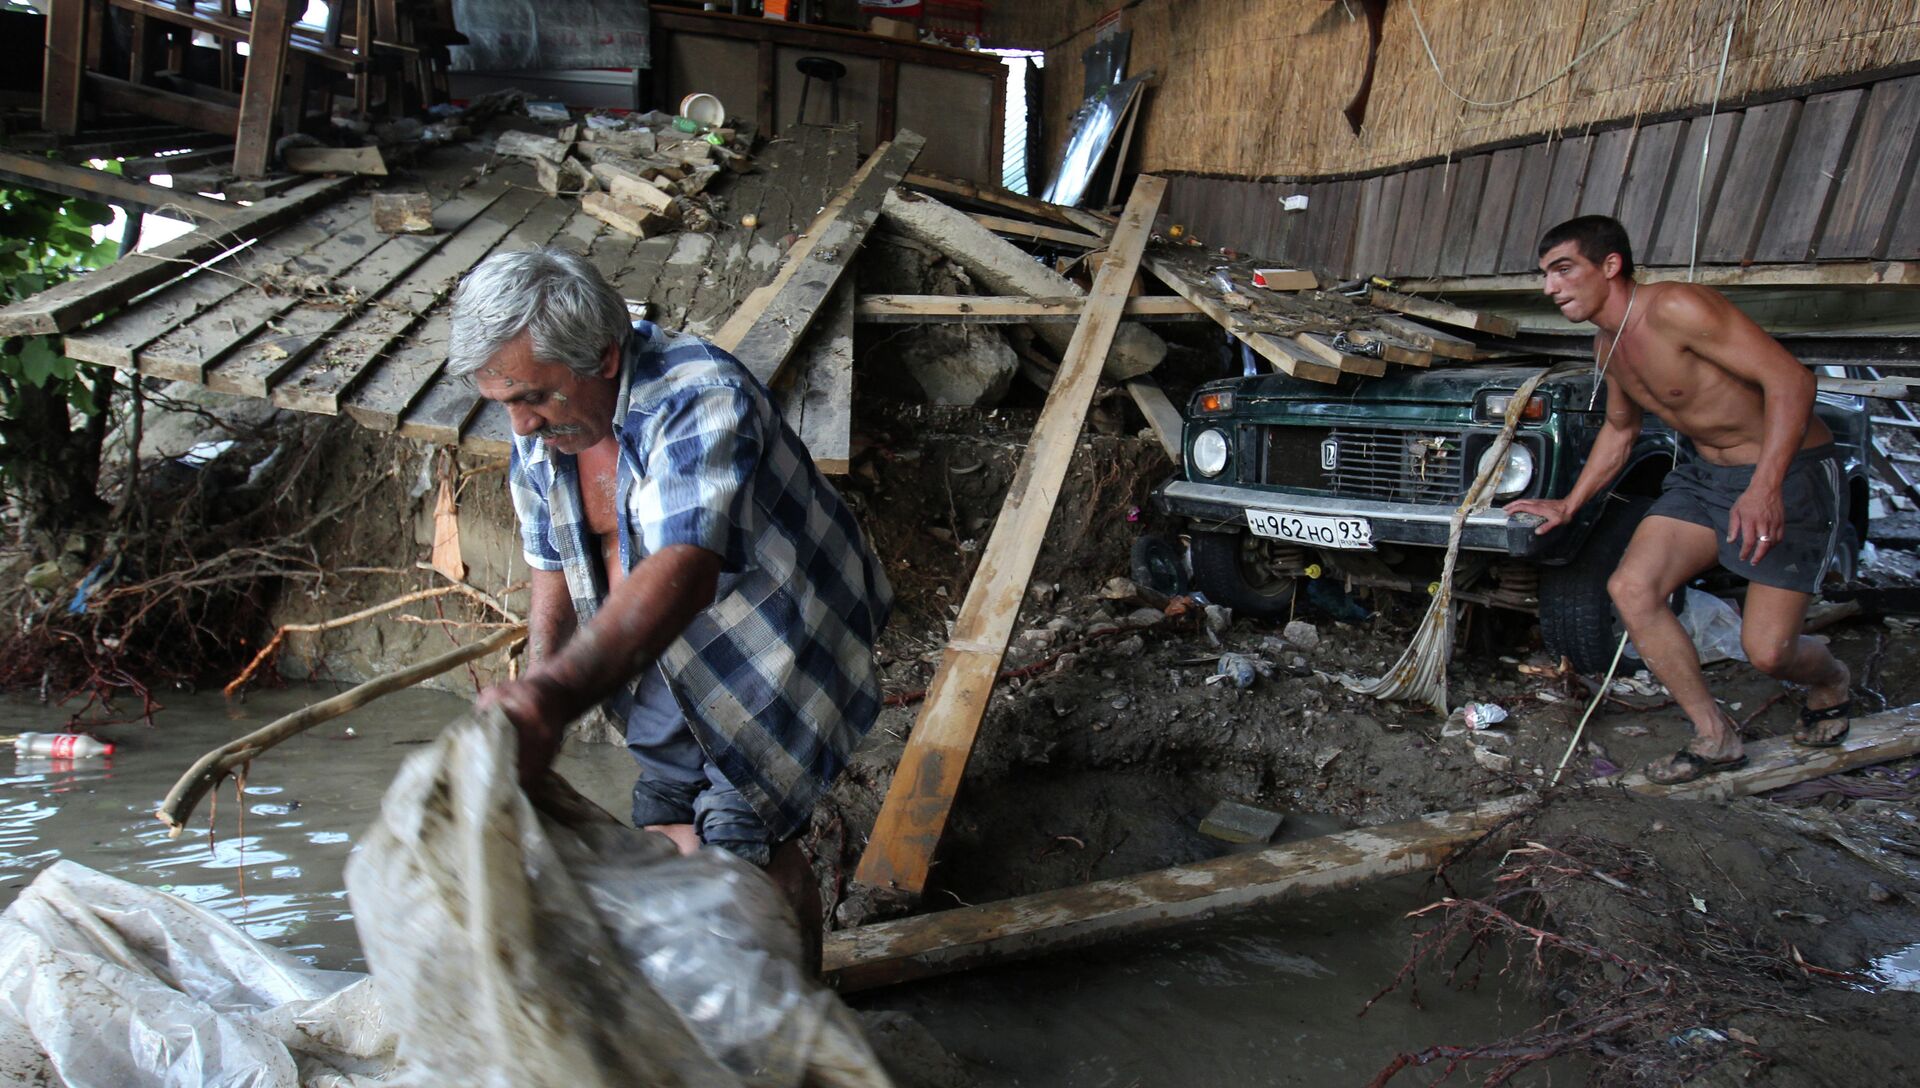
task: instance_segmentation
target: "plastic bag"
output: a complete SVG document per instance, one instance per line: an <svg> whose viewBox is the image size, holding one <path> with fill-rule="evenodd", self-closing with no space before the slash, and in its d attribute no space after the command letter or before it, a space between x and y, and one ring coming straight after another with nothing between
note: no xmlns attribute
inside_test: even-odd
<svg viewBox="0 0 1920 1088"><path fill-rule="evenodd" d="M1742 617L1738 609L1726 600L1689 586L1685 594L1684 607L1677 617L1694 645L1702 666L1725 660L1747 661L1741 638ZM1630 639L1624 653L1637 660L1640 656Z"/></svg>
<svg viewBox="0 0 1920 1088"><path fill-rule="evenodd" d="M665 838L629 829L557 782L541 808L561 818L542 818L516 782L513 730L495 710L453 723L435 744L408 758L383 802L381 815L348 865L347 882L360 937L385 1007L403 1040L409 1078L420 1083L585 1088L601 1085L825 1086L884 1086L889 1083L844 1004L798 968L799 937L783 901L765 874L722 850L681 857Z"/></svg>
<svg viewBox="0 0 1920 1088"><path fill-rule="evenodd" d="M0 917L0 1082L11 1084L63 1083L74 1088L341 1088L373 1084L395 1066L395 1042L365 975L314 969L253 939L229 922L183 900L61 860L46 868Z"/></svg>

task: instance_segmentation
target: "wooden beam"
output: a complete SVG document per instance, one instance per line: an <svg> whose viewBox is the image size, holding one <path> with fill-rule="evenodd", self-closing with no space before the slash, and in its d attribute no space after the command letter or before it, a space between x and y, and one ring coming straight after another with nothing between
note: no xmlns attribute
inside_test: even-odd
<svg viewBox="0 0 1920 1088"><path fill-rule="evenodd" d="M854 293L851 274L834 291L802 346L800 363L790 369L792 382L780 392L783 418L805 444L817 469L828 475L844 475L850 472L852 451Z"/></svg>
<svg viewBox="0 0 1920 1088"><path fill-rule="evenodd" d="M925 144L923 136L904 130L895 139L878 147L849 181L820 212L804 234L791 247L773 280L751 293L711 341L738 358L764 383L772 385L825 299L844 274L878 216L884 195L899 183Z"/></svg>
<svg viewBox="0 0 1920 1088"><path fill-rule="evenodd" d="M114 77L89 72L84 76L87 95L96 105L111 111L134 113L205 132L234 137L239 129L240 111L236 106L148 86L138 86Z"/></svg>
<svg viewBox="0 0 1920 1088"><path fill-rule="evenodd" d="M1177 468L1183 463L1183 436L1184 418L1181 412L1168 398L1157 382L1148 377L1127 380L1125 387L1153 431L1172 464Z"/></svg>
<svg viewBox="0 0 1920 1088"><path fill-rule="evenodd" d="M1378 345L1381 359L1389 363L1426 368L1432 364L1435 352L1414 347L1385 334L1362 328L1348 328L1345 335L1351 342L1361 345Z"/></svg>
<svg viewBox="0 0 1920 1088"><path fill-rule="evenodd" d="M1517 795L1461 812L1441 813L1059 890L868 925L826 935L822 973L844 993L1111 940L1429 868L1536 801L1531 795ZM1748 745L1749 766L1675 787L1651 786L1638 774L1624 779L1623 786L1644 795L1703 800L1747 795L1920 753L1920 704L1856 720L1848 740L1834 749L1801 749L1783 737Z"/></svg>
<svg viewBox="0 0 1920 1088"><path fill-rule="evenodd" d="M52 159L0 149L0 177L20 185L63 195L134 207L197 221L218 220L240 212L239 206L200 196L194 192L170 189L99 170L66 164Z"/></svg>
<svg viewBox="0 0 1920 1088"><path fill-rule="evenodd" d="M1038 322L1077 322L1085 306L1083 297L1033 298L1018 296L918 295L866 295L859 298L855 311L856 320L872 323L969 323L1002 324ZM1180 296L1134 296L1125 301L1124 316L1134 320L1193 320L1207 317L1198 307Z"/></svg>
<svg viewBox="0 0 1920 1088"><path fill-rule="evenodd" d="M1369 295L1373 305L1412 317L1490 333L1499 336L1510 337L1517 334L1519 326L1511 319L1425 298L1374 288Z"/></svg>
<svg viewBox="0 0 1920 1088"><path fill-rule="evenodd" d="M997 233L1035 240L1061 243L1089 249L1102 248L1106 243L1104 237L1081 231L1053 227L982 213L974 213L971 217L980 224Z"/></svg>
<svg viewBox="0 0 1920 1088"><path fill-rule="evenodd" d="M249 53L239 109L234 172L241 177L256 178L266 175L272 158L275 121L278 115L293 17L290 0L254 0L249 30Z"/></svg>
<svg viewBox="0 0 1920 1088"><path fill-rule="evenodd" d="M383 177L387 176L388 170L380 150L376 147L332 148L297 147L288 149L283 156L286 168L294 173L307 174L344 174Z"/></svg>
<svg viewBox="0 0 1920 1088"><path fill-rule="evenodd" d="M1471 341L1408 319L1387 314L1373 314L1367 320L1388 334L1414 347L1444 358L1469 361L1482 357L1483 353L1477 345Z"/></svg>
<svg viewBox="0 0 1920 1088"><path fill-rule="evenodd" d="M1322 362L1336 367L1342 372L1374 377L1383 376L1387 369L1385 360L1357 355L1341 350L1326 335L1314 333L1300 333L1293 337L1294 341Z"/></svg>
<svg viewBox="0 0 1920 1088"><path fill-rule="evenodd" d="M1920 286L1920 262L1897 261L1854 261L1775 265L1725 266L1698 266L1692 281L1709 286ZM1403 286L1424 292L1452 294L1493 293L1540 293L1542 281L1537 273L1457 278L1405 282ZM1636 267L1635 279L1639 282L1690 282L1686 267Z"/></svg>
<svg viewBox="0 0 1920 1088"><path fill-rule="evenodd" d="M922 892L992 691L1028 582L1081 429L1166 186L1164 179L1144 174L1136 182L1107 261L1096 276L1083 314L1032 434L956 621L949 641L856 873L861 883L917 896Z"/></svg>
<svg viewBox="0 0 1920 1088"><path fill-rule="evenodd" d="M1189 279L1177 265L1163 257L1155 255L1147 258L1145 265L1155 276L1252 349L1280 372L1297 378L1335 384L1341 375L1338 368L1326 365L1286 339L1262 328L1238 311L1227 307L1211 288Z"/></svg>
<svg viewBox="0 0 1920 1088"><path fill-rule="evenodd" d="M924 171L908 173L905 179L907 185L932 192L956 196L978 203L1000 207L1056 222L1070 227L1078 225L1065 208L1045 201L994 187L982 186L967 180Z"/></svg>
<svg viewBox="0 0 1920 1088"><path fill-rule="evenodd" d="M90 4L84 0L57 0L47 17L42 106L42 123L48 131L58 135L71 136L78 132L81 110L81 91L86 66L84 44Z"/></svg>
<svg viewBox="0 0 1920 1088"><path fill-rule="evenodd" d="M1822 391L1889 400L1920 401L1920 379L1883 378L1879 379L1857 379L1818 377L1817 388Z"/></svg>
<svg viewBox="0 0 1920 1088"><path fill-rule="evenodd" d="M0 309L0 336L63 333L186 271L191 265L208 260L241 243L263 235L329 201L355 183L352 179L315 180L282 196L260 203L146 252L130 255L99 271L63 283Z"/></svg>

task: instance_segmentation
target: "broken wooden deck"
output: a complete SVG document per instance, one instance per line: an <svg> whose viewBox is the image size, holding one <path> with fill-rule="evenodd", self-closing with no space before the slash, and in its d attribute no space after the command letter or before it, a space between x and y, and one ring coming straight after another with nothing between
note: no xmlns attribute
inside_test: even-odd
<svg viewBox="0 0 1920 1088"><path fill-rule="evenodd" d="M422 176L434 202L434 234L389 236L372 228L369 194L347 182L313 182L293 194L242 210L146 259L137 257L75 282L61 298L44 299L19 331L66 332L64 351L73 358L259 398L291 410L349 417L371 429L494 455L505 453L511 435L504 411L481 400L468 382L443 375L451 291L464 274L489 254L552 244L585 255L627 299L665 326L711 337L782 264L785 238L803 232L862 164L852 127L806 126L764 148L757 171L735 177L725 192L728 219L713 233L680 232L642 240L614 229L582 211L577 199L542 194L528 165L507 160L480 174L480 156L449 151ZM796 362L845 371L850 363L851 295L842 314L829 307L812 339L794 335L780 345ZM795 374L788 383L812 391L788 416L832 421L822 400L846 396L841 374ZM845 465L845 439L842 435L821 463ZM123 303L115 313L82 328L89 317ZM737 224L749 213L758 220L752 230Z"/></svg>

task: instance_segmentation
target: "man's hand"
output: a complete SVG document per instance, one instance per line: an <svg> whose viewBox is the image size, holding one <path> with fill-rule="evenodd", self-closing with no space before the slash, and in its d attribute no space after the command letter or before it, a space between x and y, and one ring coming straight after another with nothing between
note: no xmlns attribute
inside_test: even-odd
<svg viewBox="0 0 1920 1088"><path fill-rule="evenodd" d="M1577 510L1565 499L1532 499L1515 501L1507 504L1503 509L1510 514L1520 513L1537 515L1545 520L1535 529L1536 535L1543 535L1572 519Z"/></svg>
<svg viewBox="0 0 1920 1088"><path fill-rule="evenodd" d="M1778 488L1762 489L1751 485L1730 509L1727 541L1739 544L1741 561L1757 564L1781 540L1784 529L1784 505Z"/></svg>
<svg viewBox="0 0 1920 1088"><path fill-rule="evenodd" d="M546 774L561 745L566 719L556 707L554 694L547 685L531 676L484 688L474 703L476 711L498 706L515 728L519 741L518 764L522 783L531 783Z"/></svg>

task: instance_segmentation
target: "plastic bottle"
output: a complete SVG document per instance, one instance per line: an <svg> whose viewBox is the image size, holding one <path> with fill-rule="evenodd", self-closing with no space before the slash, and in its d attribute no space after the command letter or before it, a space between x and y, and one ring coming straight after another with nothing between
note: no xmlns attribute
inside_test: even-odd
<svg viewBox="0 0 1920 1088"><path fill-rule="evenodd" d="M113 754L114 745L83 734L23 732L14 741L17 756L48 756L56 758L80 758Z"/></svg>

